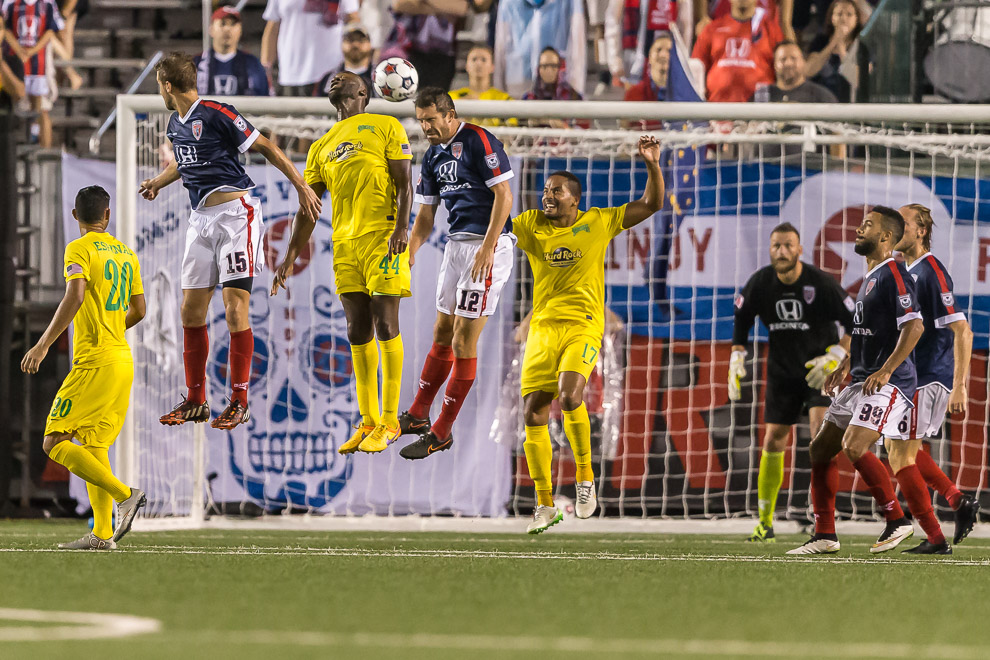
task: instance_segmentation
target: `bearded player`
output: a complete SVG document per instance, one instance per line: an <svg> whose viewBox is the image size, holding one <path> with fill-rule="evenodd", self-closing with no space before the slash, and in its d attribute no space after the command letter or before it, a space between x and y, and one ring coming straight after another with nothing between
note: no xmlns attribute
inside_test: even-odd
<svg viewBox="0 0 990 660"><path fill-rule="evenodd" d="M765 391L765 436L758 477L759 522L749 540L756 542L774 542L773 520L777 497L783 481L785 451L790 441L792 429L806 409L813 434L820 426L830 401L820 392L826 377L849 352L854 302L831 276L800 260L803 251L798 230L788 222L773 228L770 237L770 264L754 273L736 298L732 353L730 358L728 392L731 401L741 399L740 379L745 377L746 339L757 316L768 331L767 381ZM846 334L840 339L838 326L843 327Z"/></svg>
<svg viewBox="0 0 990 660"><path fill-rule="evenodd" d="M337 123L310 147L304 177L313 192L320 197L329 190L332 206L333 266L336 288L346 315L361 423L350 439L337 449L339 453L380 452L400 436L398 410L404 349L399 331L399 300L410 295L411 279L407 246L412 197L411 178L411 150L405 130L395 117L367 113L368 91L361 77L349 72L341 72L331 79L328 96L337 113ZM284 286L294 263L308 242L315 225L315 219L301 213L296 216L283 263L276 269L271 295ZM381 408L379 404L379 347L382 355Z"/></svg>
<svg viewBox="0 0 990 660"><path fill-rule="evenodd" d="M254 279L262 269L263 220L260 201L248 192L255 187L238 158L250 149L260 153L290 181L297 191L301 213L315 221L321 211L321 202L282 151L260 133L231 106L199 98L196 87L197 71L190 56L173 52L162 59L155 67L160 94L171 114L166 134L173 147L174 159L159 176L142 182L140 192L148 200L154 200L162 189L182 178L193 210L189 218L181 279L183 294L180 314L183 326L183 358L187 389L186 398L160 419L163 425L178 425L188 422L206 422L211 416L206 397L206 369L209 353L207 314L216 287L220 284L230 338L229 368L231 391L229 406L210 424L215 428L229 430L250 419L248 392L254 343L249 314L250 297Z"/></svg>
<svg viewBox="0 0 990 660"><path fill-rule="evenodd" d="M422 459L453 446L452 425L477 375L477 342L489 316L495 312L500 293L512 270L514 238L508 221L513 199L509 181L514 176L501 143L485 129L459 119L449 94L438 87L421 90L416 99L416 116L431 146L424 156L415 198L420 204L410 242L410 260L432 234L436 210L441 199L447 207L449 230L437 286L434 341L423 368L415 401L399 418L402 434L419 433L419 439L402 449L399 455L411 460ZM432 426L429 419L430 407L447 377L451 375L444 394L442 410Z"/></svg>
<svg viewBox="0 0 990 660"><path fill-rule="evenodd" d="M569 171L551 173L543 189L543 210L526 211L512 221L519 247L526 252L533 272L533 313L526 344L521 377L521 392L524 400L526 461L536 489L537 506L526 532L536 535L561 521L563 516L552 500L551 466L553 449L548 427L551 402L558 397L564 420L564 426L576 463L577 500L574 513L580 518L589 518L598 505L591 462L590 422L583 398L585 385L596 364L603 337L605 312L604 258L611 240L624 230L632 228L658 212L663 204L664 182L659 166L660 144L654 137L642 136L637 149L647 167L648 178L642 198L616 208L593 208L583 213L579 208L582 191L580 180Z"/></svg>

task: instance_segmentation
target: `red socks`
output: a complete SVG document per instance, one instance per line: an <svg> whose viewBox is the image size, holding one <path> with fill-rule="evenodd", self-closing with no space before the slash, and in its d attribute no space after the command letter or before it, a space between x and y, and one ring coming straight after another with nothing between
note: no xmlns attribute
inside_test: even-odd
<svg viewBox="0 0 990 660"><path fill-rule="evenodd" d="M245 330L231 333L230 338L229 365L230 381L232 390L231 401L237 401L247 406L247 392L250 379L254 344L253 333L250 328Z"/></svg>
<svg viewBox="0 0 990 660"><path fill-rule="evenodd" d="M453 423L475 379L477 358L454 358L453 365L453 373L445 391L444 400L441 412L432 428L435 435L442 440L448 437Z"/></svg>
<svg viewBox="0 0 990 660"><path fill-rule="evenodd" d="M206 368L209 352L208 326L183 327L183 359L187 389L187 397L190 402L200 404L205 403Z"/></svg>
<svg viewBox="0 0 990 660"><path fill-rule="evenodd" d="M867 451L859 460L854 463L854 467L863 478L887 521L897 521L905 516L896 497L889 475L882 462L871 452Z"/></svg>
<svg viewBox="0 0 990 660"><path fill-rule="evenodd" d="M839 473L837 463L833 460L826 464L812 464L812 500L815 518L815 534L822 534L835 535L835 500L839 484Z"/></svg>
<svg viewBox="0 0 990 660"><path fill-rule="evenodd" d="M916 455L916 465L925 482L946 499L953 510L958 509L963 494L943 472L931 456L922 448Z"/></svg>
<svg viewBox="0 0 990 660"><path fill-rule="evenodd" d="M945 539L938 521L934 514L926 484L921 473L916 465L910 465L897 472L896 477L898 483L911 511L926 533L929 542L938 545L945 543Z"/></svg>
<svg viewBox="0 0 990 660"><path fill-rule="evenodd" d="M421 374L418 390L414 401L409 410L409 414L419 419L428 419L431 406L440 388L446 380L454 363L453 352L451 346L444 346L434 343L428 355Z"/></svg>

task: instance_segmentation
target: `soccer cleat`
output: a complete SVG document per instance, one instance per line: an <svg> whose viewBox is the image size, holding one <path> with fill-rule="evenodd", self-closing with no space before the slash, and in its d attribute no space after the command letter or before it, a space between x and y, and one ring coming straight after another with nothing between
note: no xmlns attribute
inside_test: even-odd
<svg viewBox="0 0 990 660"><path fill-rule="evenodd" d="M391 428L383 424L379 424L375 429L362 440L357 450L368 453L378 453L384 451L387 447L398 439L400 432L400 428Z"/></svg>
<svg viewBox="0 0 990 660"><path fill-rule="evenodd" d="M955 521L955 530L953 538L953 544L959 544L971 533L978 519L979 513L979 502L971 496L963 495L959 506L954 513Z"/></svg>
<svg viewBox="0 0 990 660"><path fill-rule="evenodd" d="M749 542L774 543L776 542L774 531L772 526L768 526L760 522L756 527L754 531L747 540Z"/></svg>
<svg viewBox="0 0 990 660"><path fill-rule="evenodd" d="M210 417L210 409L208 403L204 402L200 404L192 403L185 396L183 400L172 409L172 411L160 418L160 423L164 425L180 425L187 422L191 422L200 423L208 421Z"/></svg>
<svg viewBox="0 0 990 660"><path fill-rule="evenodd" d="M115 542L111 539L104 540L96 536L91 532L76 541L58 544L58 549L63 550L113 550L117 547Z"/></svg>
<svg viewBox="0 0 990 660"><path fill-rule="evenodd" d="M431 421L428 419L420 419L413 416L408 411L404 411L398 416L400 431L400 435L406 435L410 434L419 435L425 434L431 428Z"/></svg>
<svg viewBox="0 0 990 660"><path fill-rule="evenodd" d="M586 519L591 517L597 508L597 499L595 486L593 482L578 482L576 488L577 500L575 504L575 514L578 519Z"/></svg>
<svg viewBox="0 0 990 660"><path fill-rule="evenodd" d="M436 436L431 429L421 435L417 440L403 448L400 452L400 456L409 460L416 460L426 458L433 453L449 449L452 445L453 439L452 434L442 441Z"/></svg>
<svg viewBox="0 0 990 660"><path fill-rule="evenodd" d="M912 524L905 518L901 518L900 520L888 522L884 531L870 548L870 552L876 554L889 551L914 534L914 529Z"/></svg>
<svg viewBox="0 0 990 660"><path fill-rule="evenodd" d="M118 505L118 516L119 520L112 539L115 543L120 541L130 530L134 519L139 509L145 506L147 502L146 494L141 490L136 488L132 488L130 497Z"/></svg>
<svg viewBox="0 0 990 660"><path fill-rule="evenodd" d="M561 510L553 506L547 506L539 505L535 510L532 522L528 526L526 530L528 534L539 534L545 531L550 527L557 524L563 520L563 514Z"/></svg>
<svg viewBox="0 0 990 660"><path fill-rule="evenodd" d="M933 544L926 539L922 543L915 547L902 551L902 554L917 554L928 555L932 554L943 555L952 555L952 549L948 542L944 542L941 544Z"/></svg>
<svg viewBox="0 0 990 660"><path fill-rule="evenodd" d="M241 424L248 422L251 418L250 407L235 400L229 402L229 404L211 424L212 428L223 430L231 430Z"/></svg>
<svg viewBox="0 0 990 660"><path fill-rule="evenodd" d="M806 543L799 547L791 550L786 553L788 555L801 555L832 554L837 553L840 549L840 544L838 540L825 538L814 535Z"/></svg>
<svg viewBox="0 0 990 660"><path fill-rule="evenodd" d="M363 440L375 430L375 427L362 425L355 432L348 441L338 448L338 453L343 455L356 452Z"/></svg>

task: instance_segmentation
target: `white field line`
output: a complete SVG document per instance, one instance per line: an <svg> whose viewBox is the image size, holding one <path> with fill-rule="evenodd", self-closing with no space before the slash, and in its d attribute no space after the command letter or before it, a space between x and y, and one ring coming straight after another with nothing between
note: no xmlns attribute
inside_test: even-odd
<svg viewBox="0 0 990 660"><path fill-rule="evenodd" d="M63 611L48 611L28 609L0 608L0 642L18 642L107 639L159 632L161 628L161 622L155 619L126 615ZM65 624L70 625L40 626L6 626L2 623L6 621Z"/></svg>

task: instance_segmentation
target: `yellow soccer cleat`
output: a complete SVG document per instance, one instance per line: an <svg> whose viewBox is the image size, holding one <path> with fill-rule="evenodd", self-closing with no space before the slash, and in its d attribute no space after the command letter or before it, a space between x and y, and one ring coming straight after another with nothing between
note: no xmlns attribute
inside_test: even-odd
<svg viewBox="0 0 990 660"><path fill-rule="evenodd" d="M347 442L338 448L338 453L343 455L353 453L358 450L363 441L368 436L375 430L375 427L361 425Z"/></svg>
<svg viewBox="0 0 990 660"><path fill-rule="evenodd" d="M360 451L368 453L376 453L384 451L387 447L398 439L401 432L399 428L391 428L381 423L361 442L358 448Z"/></svg>

